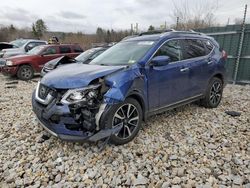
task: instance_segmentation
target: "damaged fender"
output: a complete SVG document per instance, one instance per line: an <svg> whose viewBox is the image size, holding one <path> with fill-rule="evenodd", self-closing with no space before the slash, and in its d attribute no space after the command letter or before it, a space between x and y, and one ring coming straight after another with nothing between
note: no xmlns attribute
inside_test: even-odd
<svg viewBox="0 0 250 188"><path fill-rule="evenodd" d="M106 77L105 80L106 83L110 88L106 93L104 96L104 102L108 104L113 104L118 103L124 101L129 94L135 90L145 97L146 95L147 88L145 88L147 84L145 84L146 80L145 76L141 73L140 69L137 64L136 66L132 66L119 72L119 74L112 74Z"/></svg>

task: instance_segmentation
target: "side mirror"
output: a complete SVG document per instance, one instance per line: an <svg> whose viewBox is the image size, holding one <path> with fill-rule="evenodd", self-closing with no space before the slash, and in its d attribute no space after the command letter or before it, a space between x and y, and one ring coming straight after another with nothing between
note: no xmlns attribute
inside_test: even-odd
<svg viewBox="0 0 250 188"><path fill-rule="evenodd" d="M152 59L150 64L153 66L161 66L168 65L171 61L170 57L168 56L157 56Z"/></svg>

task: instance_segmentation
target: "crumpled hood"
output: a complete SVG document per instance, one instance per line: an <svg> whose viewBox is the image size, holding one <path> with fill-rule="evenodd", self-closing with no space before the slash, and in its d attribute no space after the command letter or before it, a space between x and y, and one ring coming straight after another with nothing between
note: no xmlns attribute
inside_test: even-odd
<svg viewBox="0 0 250 188"><path fill-rule="evenodd" d="M51 60L44 65L46 67L51 68L55 68L58 64L65 56L61 56L61 57L56 58L52 60Z"/></svg>
<svg viewBox="0 0 250 188"><path fill-rule="evenodd" d="M45 67L53 69L57 67L62 64L69 64L77 61L73 58L66 56L62 56L60 57L59 57L55 59L51 60L45 64Z"/></svg>
<svg viewBox="0 0 250 188"><path fill-rule="evenodd" d="M83 87L88 86L91 81L96 79L110 74L116 71L123 69L126 66L108 66L81 64L75 63L77 64L72 64L63 66L56 69L52 71L47 74L42 78L41 83L49 87L59 89L70 89L79 88Z"/></svg>

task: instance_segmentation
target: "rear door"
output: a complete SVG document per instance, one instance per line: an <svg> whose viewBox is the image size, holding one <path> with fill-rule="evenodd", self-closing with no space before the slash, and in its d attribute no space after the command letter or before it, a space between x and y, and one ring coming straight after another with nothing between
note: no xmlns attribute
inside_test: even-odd
<svg viewBox="0 0 250 188"><path fill-rule="evenodd" d="M190 79L189 86L187 92L189 97L190 97L202 94L204 89L206 85L207 74L204 74L205 70L206 72L207 65L206 50L203 41L200 39L191 38L189 39L182 39L182 48L183 58L184 60L189 62L189 81Z"/></svg>

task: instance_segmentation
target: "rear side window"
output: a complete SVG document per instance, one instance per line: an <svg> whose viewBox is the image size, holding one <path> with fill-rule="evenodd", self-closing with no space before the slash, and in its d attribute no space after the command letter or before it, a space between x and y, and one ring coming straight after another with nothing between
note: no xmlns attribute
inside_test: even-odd
<svg viewBox="0 0 250 188"><path fill-rule="evenodd" d="M155 55L154 57L159 56L169 56L171 60L171 62L174 62L182 60L182 56L180 42L179 40L173 40L169 41L162 45Z"/></svg>
<svg viewBox="0 0 250 188"><path fill-rule="evenodd" d="M71 53L71 48L68 46L59 46L60 53Z"/></svg>
<svg viewBox="0 0 250 188"><path fill-rule="evenodd" d="M183 55L183 58L186 59L194 58L204 56L206 55L206 50L204 45L202 41L201 40L193 39L184 39L186 40L182 40L182 42L183 48L182 46L183 52L182 51Z"/></svg>
<svg viewBox="0 0 250 188"><path fill-rule="evenodd" d="M73 49L73 51L77 53L78 52L83 52L83 51L80 46L74 46Z"/></svg>

